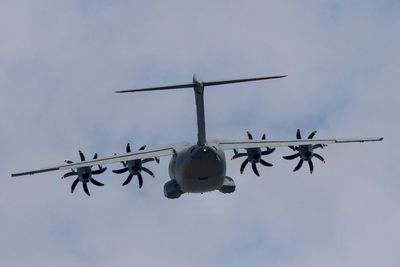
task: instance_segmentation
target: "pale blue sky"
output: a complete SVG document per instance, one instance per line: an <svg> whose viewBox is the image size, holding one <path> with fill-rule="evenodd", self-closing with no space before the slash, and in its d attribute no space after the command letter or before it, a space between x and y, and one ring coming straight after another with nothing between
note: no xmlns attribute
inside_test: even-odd
<svg viewBox="0 0 400 267"><path fill-rule="evenodd" d="M400 6L398 1L186 1L5 1L0 2L0 174L0 205L1 219L0 260L4 266L261 266L399 266L400 225L399 196L398 135L400 56ZM250 130L256 138L266 132L269 139L294 138L296 129L301 127L303 135L318 129L318 137L385 136L381 144L355 144L331 146L321 152L328 164L315 163L315 172L310 176L306 167L292 174L295 163L280 158L291 153L289 149L281 149L265 159L275 165L272 169L260 168L261 177L256 177L248 167L242 176L239 172L240 160L229 162L227 174L235 179L238 189L232 196L214 192L201 195L185 195L175 201L164 199L162 189L168 178L168 158L163 158L161 164L149 164L157 178L145 176L143 188L139 190L135 179L129 186L121 187L124 177L107 172L98 179L107 185L102 188L91 187L92 196L88 198L79 186L73 195L70 191L71 180L60 180L61 172L11 179L10 172L58 165L66 158L77 160L80 148L90 157L96 152L105 156L123 151L128 141L135 150L143 144L154 147L176 142L196 140L196 129L193 91L183 91L118 96L114 91L137 87L189 82L196 71L207 81L252 76L288 74L287 79L212 88L206 91L206 115L207 135L211 138L246 138L245 131Z"/></svg>

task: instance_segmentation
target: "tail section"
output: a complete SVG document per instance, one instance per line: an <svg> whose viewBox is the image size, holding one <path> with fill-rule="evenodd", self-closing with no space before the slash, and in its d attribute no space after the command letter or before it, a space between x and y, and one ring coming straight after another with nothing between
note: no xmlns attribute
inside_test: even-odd
<svg viewBox="0 0 400 267"><path fill-rule="evenodd" d="M208 82L204 82L194 73L192 83L172 85L168 86L153 87L147 88L133 89L120 91L116 91L116 93L141 92L151 91L168 90L175 89L194 88L197 117L198 133L198 140L197 144L200 146L204 146L206 143L205 117L204 110L204 88L207 86L212 86L229 84L247 82L265 80L272 79L276 79L286 77L286 75L276 76L272 76L253 78L226 80L214 81Z"/></svg>
<svg viewBox="0 0 400 267"><path fill-rule="evenodd" d="M164 90L177 89L190 88L194 88L198 83L195 81L200 81L199 77L195 74L194 73L193 79L193 83L180 84L167 86L154 87L146 88L135 89L116 91L116 93L141 92L148 91ZM220 85L238 83L256 81L272 79L276 79L286 77L286 75L283 75L279 76L270 76L266 77L250 78L243 79L225 80L218 81L202 82L203 87Z"/></svg>

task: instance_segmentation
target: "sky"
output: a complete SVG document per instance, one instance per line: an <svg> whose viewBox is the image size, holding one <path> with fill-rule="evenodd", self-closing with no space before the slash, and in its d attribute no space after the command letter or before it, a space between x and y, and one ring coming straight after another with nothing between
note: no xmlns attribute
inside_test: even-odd
<svg viewBox="0 0 400 267"><path fill-rule="evenodd" d="M155 1L1 0L0 5L0 234L0 260L4 266L303 266L399 266L400 224L400 167L398 163L399 112L400 40L400 2L392 0L338 1L332 0L280 1L276 0L220 1ZM206 81L272 75L289 75L283 79L208 88L205 93L207 138L235 139L246 138L246 129L259 139L265 132L268 139L293 139L298 128L306 135L317 129L316 138L384 137L384 142L374 143L332 145L319 152L326 160L326 165L314 159L315 171L311 176L306 165L296 173L291 172L298 162L285 160L281 157L293 153L287 148L278 149L264 159L274 164L273 168L259 168L261 176L256 177L248 167L242 176L239 171L241 160L228 161L227 174L236 181L236 192L230 195L217 192L183 195L177 200L167 200L163 194L163 184L168 181L168 157L162 158L160 164L147 163L157 178L145 176L143 189L139 189L135 179L126 187L121 186L126 177L107 172L97 178L105 187L90 186L92 197L87 197L79 185L72 195L69 189L74 178L61 180L62 172L53 172L11 179L10 173L58 165L65 159L78 160L79 148L90 158L95 153L105 156L123 152L128 141L134 150L146 143L150 149L178 142L196 140L196 122L193 92L189 90L119 95L116 90L190 82L195 72ZM121 167L116 164L108 166L109 170ZM225 157L230 158L233 152L227 151Z"/></svg>

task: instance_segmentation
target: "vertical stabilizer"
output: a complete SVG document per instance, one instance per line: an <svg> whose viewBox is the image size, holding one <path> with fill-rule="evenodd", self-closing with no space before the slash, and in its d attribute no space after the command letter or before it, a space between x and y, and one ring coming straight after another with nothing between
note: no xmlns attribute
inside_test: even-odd
<svg viewBox="0 0 400 267"><path fill-rule="evenodd" d="M198 140L197 144L200 146L204 146L206 142L205 120L204 103L204 88L203 81L195 74L194 73L193 78L194 90L196 106L197 119L198 131Z"/></svg>

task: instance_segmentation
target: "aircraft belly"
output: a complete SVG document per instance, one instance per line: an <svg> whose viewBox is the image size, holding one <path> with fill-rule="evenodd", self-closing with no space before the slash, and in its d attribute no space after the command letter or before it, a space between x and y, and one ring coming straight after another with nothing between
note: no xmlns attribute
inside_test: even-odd
<svg viewBox="0 0 400 267"><path fill-rule="evenodd" d="M211 148L201 149L203 150L193 154L182 163L176 175L182 191L185 192L199 193L211 191L219 189L223 184L226 172L226 164L224 155L222 151L216 151Z"/></svg>

